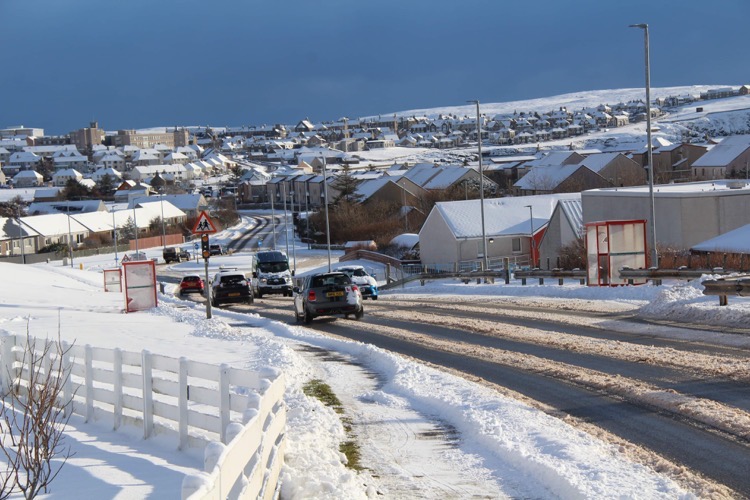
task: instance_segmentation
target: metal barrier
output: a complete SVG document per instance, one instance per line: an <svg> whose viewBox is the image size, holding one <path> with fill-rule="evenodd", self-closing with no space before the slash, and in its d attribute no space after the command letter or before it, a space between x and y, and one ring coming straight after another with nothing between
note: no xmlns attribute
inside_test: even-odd
<svg viewBox="0 0 750 500"><path fill-rule="evenodd" d="M644 279L656 285L661 285L663 279L671 279L690 280L699 278L704 275L708 274L719 275L727 275L735 273L737 271L726 270L722 268L704 269L691 269L684 267L676 269L660 269L656 268L640 269L622 268L619 272L621 279L627 279L629 284L633 284L633 279Z"/></svg>
<svg viewBox="0 0 750 500"><path fill-rule="evenodd" d="M522 285L527 285L527 278L535 278L539 280L539 285L543 285L546 278L557 279L559 285L564 285L564 279L577 279L581 285L585 285L587 276L585 270L576 269L572 270L552 269L554 270L531 269L533 270L518 270L513 273L516 279L520 279Z"/></svg>
<svg viewBox="0 0 750 500"><path fill-rule="evenodd" d="M707 280L703 281L704 290L702 294L710 296L719 296L719 306L724 306L728 305L728 295L746 296L750 296L750 275L744 275L728 278L721 278L713 280Z"/></svg>

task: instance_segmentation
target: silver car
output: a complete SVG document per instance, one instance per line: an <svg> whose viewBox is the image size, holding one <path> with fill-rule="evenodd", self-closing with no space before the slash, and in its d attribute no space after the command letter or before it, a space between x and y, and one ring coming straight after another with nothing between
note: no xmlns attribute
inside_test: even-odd
<svg viewBox="0 0 750 500"><path fill-rule="evenodd" d="M314 318L320 316L341 316L348 317L352 314L358 320L362 318L364 313L362 296L358 286L352 282L349 276L341 272L333 272L310 275L305 278L302 286L294 288L294 301L295 317L298 322L304 321L308 325Z"/></svg>

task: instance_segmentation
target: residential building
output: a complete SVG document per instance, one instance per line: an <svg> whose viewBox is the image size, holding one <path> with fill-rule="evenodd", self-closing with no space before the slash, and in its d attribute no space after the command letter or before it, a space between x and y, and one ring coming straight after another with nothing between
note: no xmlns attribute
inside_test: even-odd
<svg viewBox="0 0 750 500"><path fill-rule="evenodd" d="M118 147L123 146L135 146L139 148L150 148L158 144L164 144L171 149L178 147L189 145L189 132L185 129L176 127L171 130L142 132L133 130L119 130L116 135L107 136L107 140L113 145Z"/></svg>
<svg viewBox="0 0 750 500"><path fill-rule="evenodd" d="M93 121L88 128L82 128L72 132L69 135L72 142L79 151L88 152L93 151L93 147L103 144L105 134L104 130L100 129L97 122Z"/></svg>
<svg viewBox="0 0 750 500"><path fill-rule="evenodd" d="M747 178L750 171L750 135L738 135L724 138L720 143L714 146L692 164L693 179L700 180L706 180L723 179L735 177Z"/></svg>

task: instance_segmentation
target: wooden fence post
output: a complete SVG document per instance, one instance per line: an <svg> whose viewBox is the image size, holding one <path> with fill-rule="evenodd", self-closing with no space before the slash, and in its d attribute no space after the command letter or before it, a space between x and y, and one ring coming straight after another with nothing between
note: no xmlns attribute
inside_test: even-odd
<svg viewBox="0 0 750 500"><path fill-rule="evenodd" d="M122 422L123 406L122 372L122 350L119 348L115 348L113 355L114 397L114 420L113 427L116 431L120 427Z"/></svg>
<svg viewBox="0 0 750 500"><path fill-rule="evenodd" d="M85 402L86 406L85 415L85 422L89 422L93 420L94 407L93 400L94 395L93 394L93 349L91 345L87 344L85 347L84 355L85 363Z"/></svg>
<svg viewBox="0 0 750 500"><path fill-rule="evenodd" d="M181 357L179 360L179 388L178 405L179 421L178 425L179 429L179 441L180 439L179 450L185 450L188 446L188 362L187 358Z"/></svg>
<svg viewBox="0 0 750 500"><path fill-rule="evenodd" d="M219 379L220 407L220 423L221 427L220 434L222 443L226 444L226 431L230 421L230 397L229 390L230 386L229 381L230 381L229 374L230 368L228 364L223 364L220 366Z"/></svg>
<svg viewBox="0 0 750 500"><path fill-rule="evenodd" d="M62 394L65 405L63 413L64 417L69 417L74 410L72 373L72 358L70 352L71 347L69 343L64 340L61 345L63 356L62 366L65 376Z"/></svg>
<svg viewBox="0 0 750 500"><path fill-rule="evenodd" d="M142 388L143 406L143 423L144 439L148 439L151 435L153 431L153 397L152 390L153 386L152 371L152 361L150 352L145 349L142 353L142 376L143 384Z"/></svg>
<svg viewBox="0 0 750 500"><path fill-rule="evenodd" d="M16 339L15 335L3 335L0 339L2 346L2 350L0 353L0 389L4 394L10 391L13 383L14 373L14 361L13 346L15 345Z"/></svg>

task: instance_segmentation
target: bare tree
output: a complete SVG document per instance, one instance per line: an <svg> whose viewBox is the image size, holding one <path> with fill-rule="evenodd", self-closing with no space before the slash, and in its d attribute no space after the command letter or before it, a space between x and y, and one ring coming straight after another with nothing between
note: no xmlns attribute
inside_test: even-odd
<svg viewBox="0 0 750 500"><path fill-rule="evenodd" d="M0 499L6 498L18 489L27 500L47 491L50 484L73 453L63 445L63 437L71 412L66 411L73 400L63 401L63 389L70 375L70 368L64 363L70 349L63 349L60 342L45 340L40 350L36 348L35 342L27 333L27 340L22 359L22 368L18 374L10 374L9 380L13 381L8 393L2 395L2 406L0 410L0 426L3 434L0 440L0 451L6 459L7 467L0 477ZM62 459L57 463L52 463L56 459Z"/></svg>

